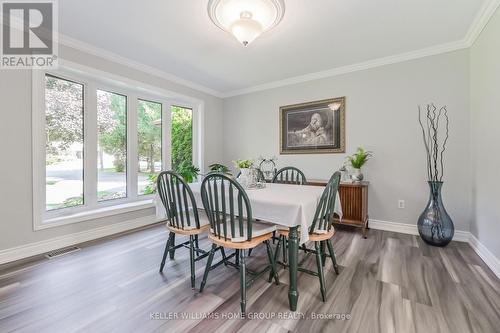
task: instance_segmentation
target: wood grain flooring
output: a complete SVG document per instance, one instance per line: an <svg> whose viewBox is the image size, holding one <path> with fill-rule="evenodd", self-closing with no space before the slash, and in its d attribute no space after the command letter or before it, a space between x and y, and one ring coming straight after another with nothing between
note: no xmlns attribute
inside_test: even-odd
<svg viewBox="0 0 500 333"><path fill-rule="evenodd" d="M298 286L300 295L296 314L288 311L288 273L280 268L281 285L270 284L260 278L248 291L247 318L239 318L239 275L235 269L221 266L211 271L204 293L199 293L190 289L188 250L178 250L175 260L168 260L163 274L157 273L167 236L164 226L153 227L105 239L81 244L82 250L54 259L36 258L26 261L0 266L0 332L242 332L463 332L500 332L500 282L466 243L452 242L447 248L434 248L423 243L419 237L388 232L370 230L368 239L363 239L359 233L348 230L338 230L333 240L340 268L340 275L335 275L330 261L326 263L327 303L320 302L319 282L315 277L299 272ZM249 268L259 269L267 261L265 247L259 246L248 261ZM196 266L198 288L200 283L206 261L202 260ZM305 262L309 269L315 269L314 256ZM209 248L209 241L203 236L200 240L201 247Z"/></svg>

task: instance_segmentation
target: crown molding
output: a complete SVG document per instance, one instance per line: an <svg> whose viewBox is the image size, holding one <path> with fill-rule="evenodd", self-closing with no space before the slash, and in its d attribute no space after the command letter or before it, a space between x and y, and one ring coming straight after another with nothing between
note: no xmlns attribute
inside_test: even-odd
<svg viewBox="0 0 500 333"><path fill-rule="evenodd" d="M459 41L442 44L431 47L409 52L399 54L358 63L326 70L293 77L282 80L275 81L242 89L231 91L224 93L222 97L226 98L276 88L305 82L332 77L345 74L374 68L407 61L464 49L469 47L463 39Z"/></svg>
<svg viewBox="0 0 500 333"><path fill-rule="evenodd" d="M472 46L481 33L488 23L489 21L496 11L500 4L500 0L487 0L481 7L479 11L475 17L470 27L465 36L464 40L469 47Z"/></svg>
<svg viewBox="0 0 500 333"><path fill-rule="evenodd" d="M182 78L154 67L150 66L103 49L59 33L59 39L58 43L74 49L120 64L169 81L219 98L223 97L223 93L191 81Z"/></svg>

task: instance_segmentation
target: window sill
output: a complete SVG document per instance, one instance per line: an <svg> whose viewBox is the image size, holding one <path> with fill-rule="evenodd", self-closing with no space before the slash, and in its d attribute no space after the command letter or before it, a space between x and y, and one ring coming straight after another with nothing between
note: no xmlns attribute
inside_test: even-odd
<svg viewBox="0 0 500 333"><path fill-rule="evenodd" d="M34 231L70 224L116 215L130 212L155 207L153 199L148 199L139 201L126 203L104 207L94 209L69 215L45 219L42 224L36 225L34 227Z"/></svg>

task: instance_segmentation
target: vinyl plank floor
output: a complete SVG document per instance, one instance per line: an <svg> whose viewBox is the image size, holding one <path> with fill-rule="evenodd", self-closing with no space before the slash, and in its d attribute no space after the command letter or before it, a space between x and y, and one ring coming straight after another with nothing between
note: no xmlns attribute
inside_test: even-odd
<svg viewBox="0 0 500 333"><path fill-rule="evenodd" d="M410 332L497 332L500 325L500 282L468 244L453 242L445 248L430 247L416 236L373 230L369 231L368 239L363 239L358 232L347 229L338 229L333 241L341 273L337 276L329 259L324 266L327 300L321 303L318 278L303 273L298 274L299 298L297 313L288 311L288 271L279 267L280 285L268 283L267 276L257 280L248 291L247 318L241 318L239 311L239 274L236 269L222 265L211 271L204 293L190 289L189 254L186 249L177 249L174 261L168 258L163 274L157 272L168 233L162 225L151 227L81 244L82 250L49 260L41 256L0 266L0 332L213 332ZM265 247L258 247L248 261L249 269L259 270L267 261ZM304 267L315 271L315 257L300 253ZM196 283L198 289L204 271L206 259L196 263ZM210 244L206 237L200 237L200 246L209 250ZM218 252L214 260L222 259ZM179 236L177 243L186 239Z"/></svg>

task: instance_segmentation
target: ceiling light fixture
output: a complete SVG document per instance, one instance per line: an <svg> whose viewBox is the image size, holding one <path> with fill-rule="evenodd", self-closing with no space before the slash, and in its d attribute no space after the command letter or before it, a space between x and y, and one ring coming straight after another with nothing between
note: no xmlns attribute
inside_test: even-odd
<svg viewBox="0 0 500 333"><path fill-rule="evenodd" d="M263 33L272 29L281 21L284 15L285 7L283 0L209 0L208 7L208 15L215 25L225 31L230 33L241 43L246 46L258 37Z"/></svg>

